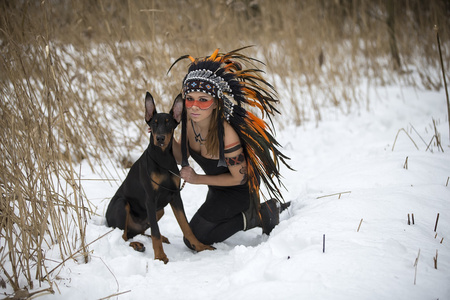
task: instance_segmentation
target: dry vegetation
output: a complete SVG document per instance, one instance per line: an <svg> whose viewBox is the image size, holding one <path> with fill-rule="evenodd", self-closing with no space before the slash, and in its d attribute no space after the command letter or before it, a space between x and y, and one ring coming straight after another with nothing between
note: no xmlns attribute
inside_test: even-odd
<svg viewBox="0 0 450 300"><path fill-rule="evenodd" d="M173 60L182 55L205 56L219 46L224 52L248 45L257 45L245 51L266 62L265 70L278 91L282 103L289 103L289 110L282 108L284 124L300 124L306 120L320 121L323 109L331 107L346 110L370 107L370 99L361 99L362 89L389 84L401 84L430 89L442 89L434 26L439 25L445 65L450 66L449 42L450 6L448 1L381 0L377 1L351 0L321 1L218 0L118 1L0 1L0 109L1 143L0 188L0 286L9 286L17 293L29 289L40 289L34 284L48 281L43 286L55 291L54 272L46 267L46 249L59 248L61 261L78 256L88 262L88 252L85 239L85 223L96 210L85 197L78 176L77 163L83 160L102 166L106 156L114 162L125 160L131 150L146 144L145 124L142 119L144 92L148 90L168 107L179 90L184 69L178 65L168 76L167 71ZM143 133L136 141L128 138L131 129Z"/></svg>

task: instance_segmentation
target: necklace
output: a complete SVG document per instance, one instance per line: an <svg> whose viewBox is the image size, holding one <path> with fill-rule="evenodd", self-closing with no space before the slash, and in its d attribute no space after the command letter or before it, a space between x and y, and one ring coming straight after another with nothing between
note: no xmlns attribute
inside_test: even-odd
<svg viewBox="0 0 450 300"><path fill-rule="evenodd" d="M195 137L195 141L200 143L200 145L203 145L206 140L207 139L203 138L200 132L198 133L196 132L193 121L192 120L191 118L191 123L194 133Z"/></svg>

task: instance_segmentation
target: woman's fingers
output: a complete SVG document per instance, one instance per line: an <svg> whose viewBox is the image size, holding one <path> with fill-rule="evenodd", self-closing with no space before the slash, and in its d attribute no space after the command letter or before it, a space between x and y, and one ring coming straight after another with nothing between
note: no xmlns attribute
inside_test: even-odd
<svg viewBox="0 0 450 300"><path fill-rule="evenodd" d="M180 169L180 174L181 178L185 180L186 182L190 183L194 183L195 178L197 174L195 172L190 166L184 166L186 167L182 167L181 171Z"/></svg>

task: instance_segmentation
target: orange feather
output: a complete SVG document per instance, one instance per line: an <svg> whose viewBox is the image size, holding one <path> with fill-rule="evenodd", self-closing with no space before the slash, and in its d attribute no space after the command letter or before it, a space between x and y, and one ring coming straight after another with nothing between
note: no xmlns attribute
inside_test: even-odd
<svg viewBox="0 0 450 300"><path fill-rule="evenodd" d="M218 54L219 50L219 49L218 47L208 59L209 60L214 61L216 58Z"/></svg>

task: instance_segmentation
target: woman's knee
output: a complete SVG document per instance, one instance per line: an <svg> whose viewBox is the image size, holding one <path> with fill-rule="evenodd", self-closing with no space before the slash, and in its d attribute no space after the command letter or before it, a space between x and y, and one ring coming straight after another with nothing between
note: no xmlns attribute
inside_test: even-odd
<svg viewBox="0 0 450 300"><path fill-rule="evenodd" d="M195 236L201 243L208 244L212 244L209 240L209 234L214 228L217 224L208 221L198 214L195 214L189 223L192 231ZM193 250L194 250L187 239L185 238L184 237L184 241L187 247Z"/></svg>

